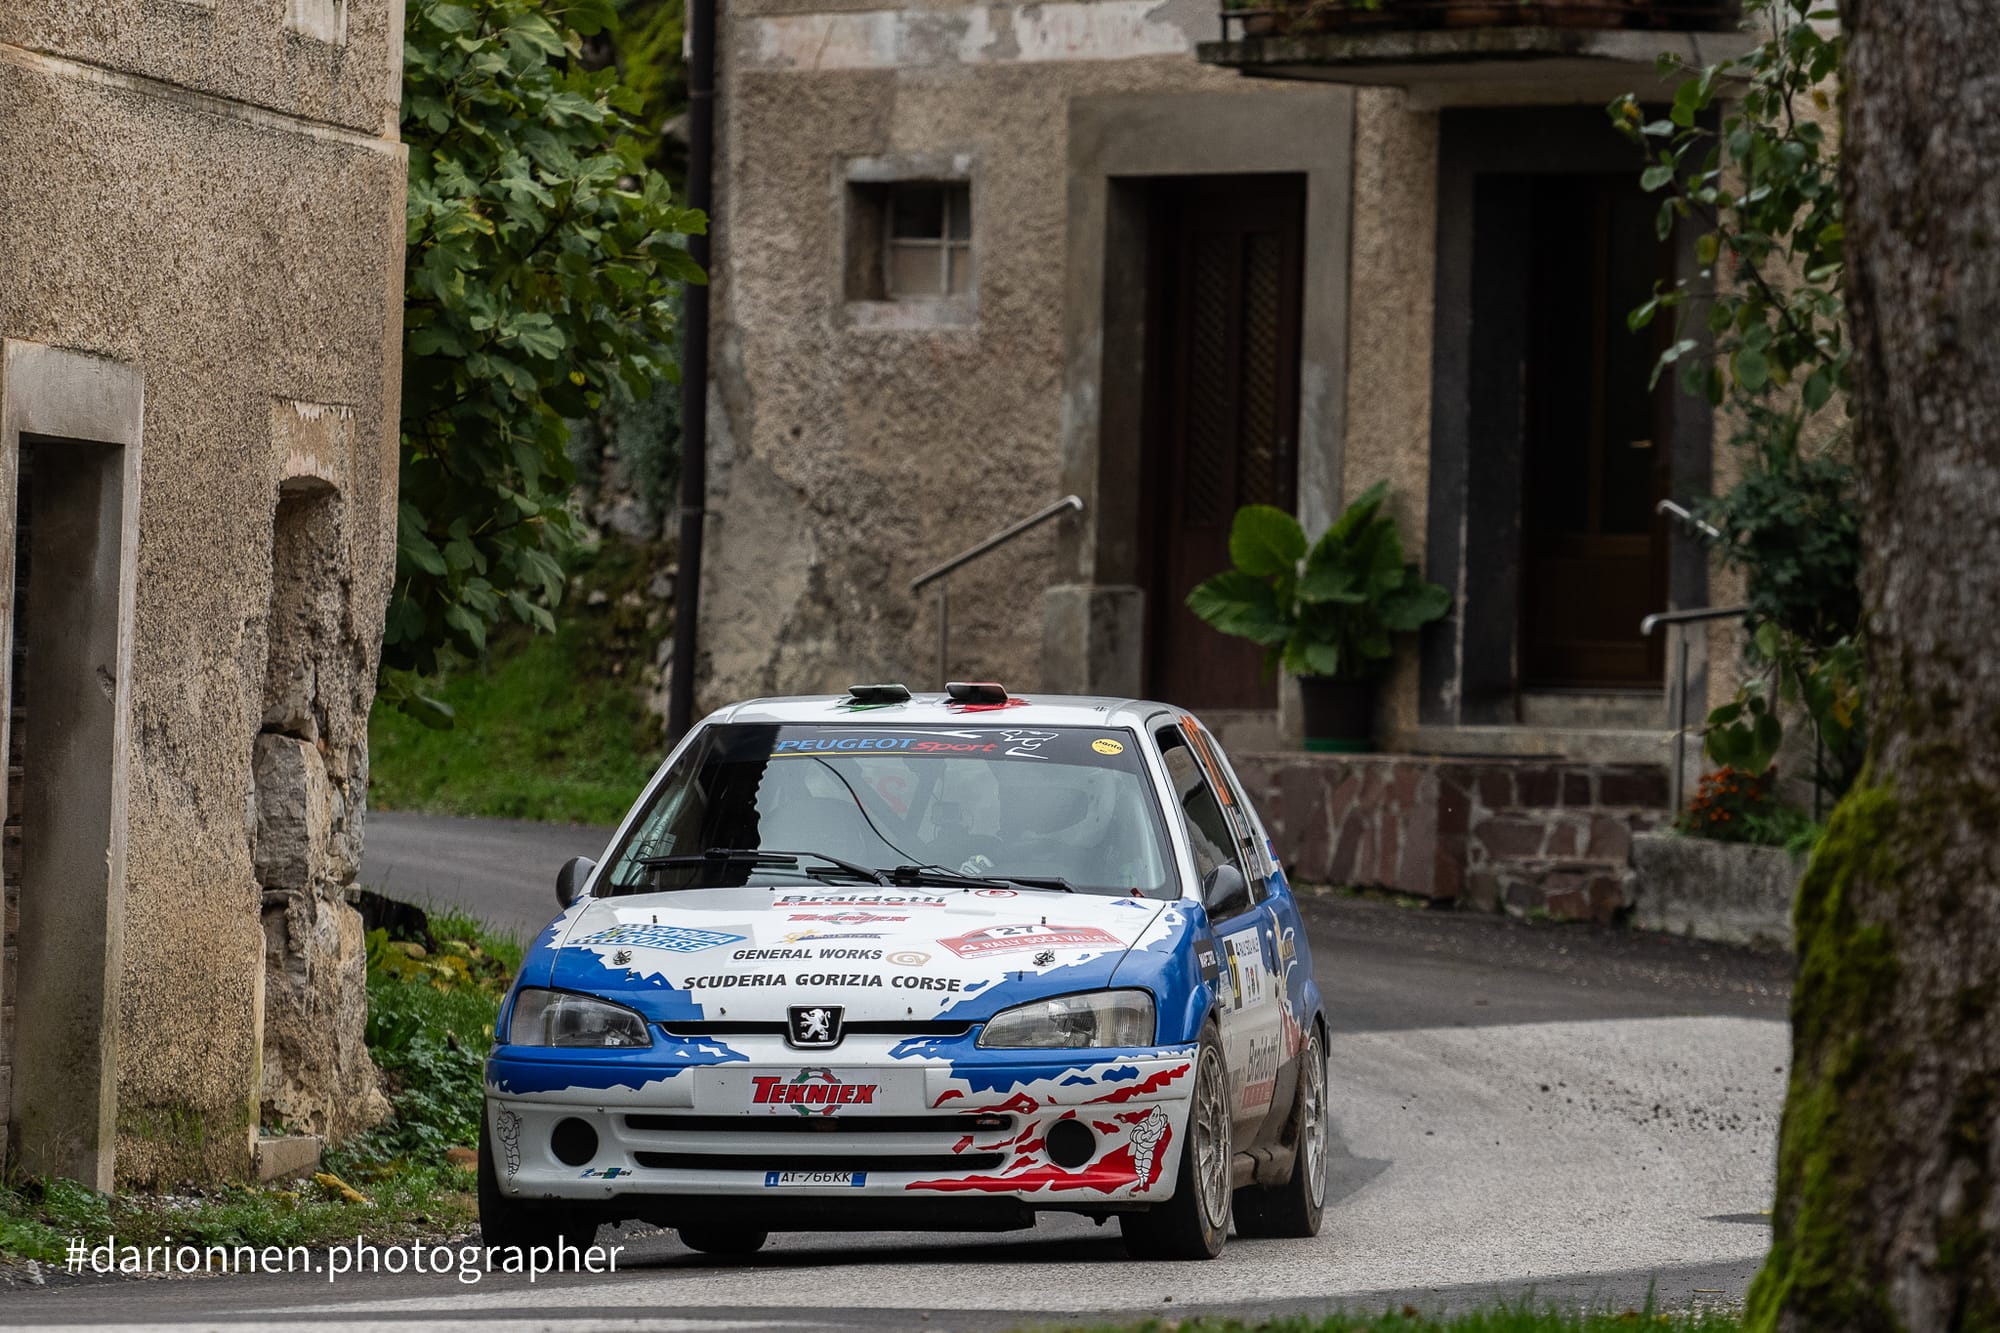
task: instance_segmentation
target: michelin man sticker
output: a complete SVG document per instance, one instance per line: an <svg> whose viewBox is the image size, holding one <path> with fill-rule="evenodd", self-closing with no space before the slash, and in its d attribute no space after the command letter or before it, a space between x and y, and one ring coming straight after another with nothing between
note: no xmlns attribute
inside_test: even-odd
<svg viewBox="0 0 2000 1333"><path fill-rule="evenodd" d="M1129 1141L1137 1177L1134 1192L1147 1190L1153 1177L1153 1163L1156 1152L1168 1127L1168 1119L1162 1107L1155 1106L1147 1116L1133 1125L1129 1133Z"/></svg>
<svg viewBox="0 0 2000 1333"><path fill-rule="evenodd" d="M506 1165L507 1178L512 1181L518 1173L520 1161L519 1134L522 1122L519 1115L507 1107L499 1107L494 1116L496 1136L501 1146Z"/></svg>

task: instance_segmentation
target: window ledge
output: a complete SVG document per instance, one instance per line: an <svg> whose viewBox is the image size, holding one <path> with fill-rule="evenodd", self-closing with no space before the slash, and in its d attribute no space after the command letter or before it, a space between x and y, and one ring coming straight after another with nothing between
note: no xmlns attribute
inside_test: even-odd
<svg viewBox="0 0 2000 1333"><path fill-rule="evenodd" d="M968 328L977 324L976 300L967 296L933 299L849 300L844 303L844 323L852 329L878 331L913 331L950 328Z"/></svg>

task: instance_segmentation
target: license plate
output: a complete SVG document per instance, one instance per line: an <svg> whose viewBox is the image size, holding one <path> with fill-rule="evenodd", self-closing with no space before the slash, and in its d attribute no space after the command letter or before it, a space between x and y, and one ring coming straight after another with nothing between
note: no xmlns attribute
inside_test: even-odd
<svg viewBox="0 0 2000 1333"><path fill-rule="evenodd" d="M772 1170L765 1173L764 1185L768 1188L801 1187L864 1187L867 1173L862 1171Z"/></svg>

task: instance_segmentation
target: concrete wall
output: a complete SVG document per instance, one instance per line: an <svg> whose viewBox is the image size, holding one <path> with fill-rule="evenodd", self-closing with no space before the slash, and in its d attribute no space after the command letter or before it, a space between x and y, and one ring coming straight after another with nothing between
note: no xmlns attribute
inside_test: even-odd
<svg viewBox="0 0 2000 1333"><path fill-rule="evenodd" d="M395 135L401 0L290 0L115 6L84 0L11 0L0 19L0 338L70 351L125 367L143 382L129 679L116 682L128 701L129 769L114 816L126 829L122 959L113 982L118 1175L137 1181L246 1173L261 1105L266 963L265 896L252 856L259 823L251 758L265 724L274 529L282 480L309 475L340 494L344 526L331 568L337 638L315 683L324 727L310 747L328 788L321 838L357 839L365 776L365 724L392 561L405 161ZM351 1087L327 1090L324 1100L366 1106L374 1078L363 1053ZM337 891L339 865L320 862L317 893ZM351 985L353 970L331 966L326 986ZM18 1042L40 1040L35 1023L21 1023ZM67 946L88 954L106 942L80 939ZM11 502L0 511L11 551Z"/></svg>
<svg viewBox="0 0 2000 1333"><path fill-rule="evenodd" d="M934 601L907 592L911 577L1073 488L1075 414L1096 409L1065 384L1078 299L1103 302L1102 283L1082 299L1075 288L1073 138L1079 106L1135 98L1169 95L1212 104L1264 99L1268 139L1314 153L1330 135L1344 153L1346 128L1325 121L1329 90L1268 85L1198 66L1187 52L1217 24L1206 0L818 12L835 6L759 0L727 7L714 296L711 523L702 614L703 704L764 692L828 689L875 677L930 684L934 668ZM960 160L971 182L977 287L971 318L940 322L863 320L844 307L842 241L844 176L858 158L887 163ZM1043 687L1043 591L1056 583L1098 582L1080 554L1085 520L1065 519L951 578L952 675ZM1137 653L1130 629L1100 623L1132 611L1085 598L1051 610L1052 622ZM1245 170L1239 156L1186 157L1170 170ZM1344 391L1324 417L1336 442Z"/></svg>

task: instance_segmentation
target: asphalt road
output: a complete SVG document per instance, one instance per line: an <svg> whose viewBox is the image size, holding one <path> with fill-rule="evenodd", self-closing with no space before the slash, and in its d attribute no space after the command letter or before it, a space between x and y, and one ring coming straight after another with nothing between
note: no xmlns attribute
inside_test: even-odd
<svg viewBox="0 0 2000 1333"><path fill-rule="evenodd" d="M0 1325L218 1326L300 1322L314 1329L653 1330L800 1327L1000 1329L1102 1317L1462 1306L1523 1296L1570 1305L1638 1305L1651 1289L1663 1305L1739 1301L1762 1255L1789 1038L1783 1021L1790 964L1782 958L1629 933L1432 912L1328 896L1305 903L1314 967L1332 1016L1332 1195L1322 1235L1310 1241L1232 1243L1215 1263L1161 1264L1126 1261L1114 1228L1054 1217L1028 1231L991 1236L779 1234L751 1260L709 1260L659 1232L604 1230L599 1243L625 1245L616 1275L460 1282L448 1276L277 1276L95 1284L0 1296ZM396 896L458 905L527 934L554 914L553 872L568 855L600 852L605 830L374 815L362 879Z"/></svg>

